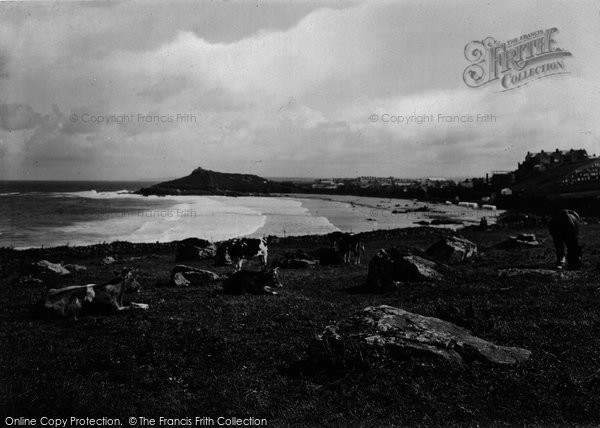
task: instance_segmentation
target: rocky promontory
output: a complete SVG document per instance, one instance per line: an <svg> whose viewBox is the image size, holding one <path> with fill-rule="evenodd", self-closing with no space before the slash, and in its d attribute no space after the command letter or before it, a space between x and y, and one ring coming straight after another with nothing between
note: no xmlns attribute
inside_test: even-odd
<svg viewBox="0 0 600 428"><path fill-rule="evenodd" d="M187 176L169 181L162 182L147 188L140 189L135 193L147 196L150 195L213 195L236 196L263 195L272 193L289 192L292 188L283 184L265 179L256 175L218 172L205 169L199 167Z"/></svg>

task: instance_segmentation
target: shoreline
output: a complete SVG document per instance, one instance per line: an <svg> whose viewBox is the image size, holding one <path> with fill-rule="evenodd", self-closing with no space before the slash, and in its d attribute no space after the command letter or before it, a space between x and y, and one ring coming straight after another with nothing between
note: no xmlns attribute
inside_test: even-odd
<svg viewBox="0 0 600 428"><path fill-rule="evenodd" d="M307 194L299 196L292 194L276 194L271 198L293 201L301 206L305 211L306 215L286 217L285 213L268 213L268 205L260 215L269 219L252 231L239 233L217 233L209 241L217 242L238 237L274 236L278 237L324 235L336 231L351 233L362 233L380 230L392 230L426 226L458 230L466 226L478 224L482 215L492 218L499 215L501 211L490 212L468 208L405 199L361 197L345 195L329 195ZM76 234L70 241L37 244L29 245L12 245L7 243L4 247L22 250L64 247L84 247L115 242L146 243L167 243L176 242L189 237L199 237L205 239L203 234L195 233L193 229L183 224L181 226L189 229L189 233L180 233L172 239L150 238L146 240L130 239L133 233L114 234L103 239L87 242L82 238L78 239ZM164 210L169 211L183 203L186 198L176 197ZM253 205L247 206L240 200L242 211L261 210ZM111 215L127 221L129 216ZM193 204L195 198L191 197L185 204ZM164 227L173 225L165 223ZM216 200L223 197L215 196Z"/></svg>
<svg viewBox="0 0 600 428"><path fill-rule="evenodd" d="M80 257L84 258L120 254L146 254L150 252L161 253L175 251L181 239L167 242L151 242L147 243L123 241L115 241L84 245L64 245L48 247L34 247L19 249L8 247L0 247L0 257L16 253L20 255L37 257L41 254L50 253L57 253L67 257ZM433 234L442 235L451 234L455 232L447 228L439 228L427 226L413 226L415 227L388 229L380 229L356 233L365 239L377 239L411 235L429 235ZM312 243L318 241L325 242L327 234L306 234L286 237L271 235L266 237L279 245L305 243ZM216 243L224 241L216 241Z"/></svg>

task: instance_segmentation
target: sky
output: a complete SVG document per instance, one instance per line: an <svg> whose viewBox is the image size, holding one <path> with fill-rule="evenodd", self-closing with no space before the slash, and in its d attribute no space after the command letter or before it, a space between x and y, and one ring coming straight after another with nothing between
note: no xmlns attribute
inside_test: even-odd
<svg viewBox="0 0 600 428"><path fill-rule="evenodd" d="M270 177L351 177L365 175L405 177L480 177L493 170L513 170L529 151L582 148L600 156L600 5L595 1L441 1L314 2L230 1L129 1L0 3L0 179L71 180L136 180L186 176L196 167L228 172L250 173ZM555 45L572 54L563 58L566 73L532 81L526 85L506 91L497 80L477 88L466 86L462 73L471 64L464 55L467 44L490 37L502 42L547 28L556 28ZM472 122L448 121L440 116L472 117ZM478 115L492 117L492 121L477 121Z"/></svg>

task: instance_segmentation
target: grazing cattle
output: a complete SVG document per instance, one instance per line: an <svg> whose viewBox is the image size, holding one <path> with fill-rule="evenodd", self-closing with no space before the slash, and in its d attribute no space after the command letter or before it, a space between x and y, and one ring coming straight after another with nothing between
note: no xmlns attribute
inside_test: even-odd
<svg viewBox="0 0 600 428"><path fill-rule="evenodd" d="M33 315L41 317L75 318L78 316L93 313L112 313L128 309L138 308L147 309L148 305L133 302L127 306L123 306L123 296L125 292L139 291L140 287L131 270L125 269L114 279L104 284L90 284L78 286L71 286L58 289L50 289L45 297L34 306Z"/></svg>
<svg viewBox="0 0 600 428"><path fill-rule="evenodd" d="M170 279L168 285L173 286L177 286L204 285L219 280L221 277L217 274L210 271L184 265L177 265L172 270Z"/></svg>
<svg viewBox="0 0 600 428"><path fill-rule="evenodd" d="M582 263L582 247L579 246L578 237L579 227L581 220L577 212L570 210L561 210L552 217L549 224L549 230L555 244L557 265L559 269L563 267L565 256L565 246L566 248L566 254L567 268L571 270L577 270L581 269Z"/></svg>
<svg viewBox="0 0 600 428"><path fill-rule="evenodd" d="M274 289L283 287L283 286L279 279L278 268L276 268L266 271L255 271L241 270L234 273L222 282L224 291L228 293L239 294L246 292L253 294L278 294Z"/></svg>
<svg viewBox="0 0 600 428"><path fill-rule="evenodd" d="M347 264L351 262L351 258L353 255L355 264L360 264L361 257L364 253L364 247L360 235L355 235L339 232L334 232L329 235L331 248L337 252L341 253L342 257L343 263Z"/></svg>
<svg viewBox="0 0 600 428"><path fill-rule="evenodd" d="M300 268L306 268L314 266L319 264L319 260L307 253L298 249L297 251L293 252L286 252L283 257L276 260L272 265L283 268L289 268L293 269Z"/></svg>
<svg viewBox="0 0 600 428"><path fill-rule="evenodd" d="M267 265L268 249L266 239L262 238L253 239L249 238L242 238L238 239L235 239L222 243L217 250L217 254L216 265L226 265L229 258L234 267L237 272L242 268L243 261L254 257L258 257L264 270Z"/></svg>

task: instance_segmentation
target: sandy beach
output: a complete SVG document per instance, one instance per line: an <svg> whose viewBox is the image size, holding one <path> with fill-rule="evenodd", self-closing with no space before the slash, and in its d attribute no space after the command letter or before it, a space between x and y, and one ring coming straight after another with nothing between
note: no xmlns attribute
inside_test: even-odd
<svg viewBox="0 0 600 428"><path fill-rule="evenodd" d="M494 224L498 216L502 214L503 210L493 210L476 209L450 204L434 203L408 199L367 197L348 195L294 194L285 196L302 201L304 207L308 208L313 215L325 215L331 223L341 230L349 232L362 232L380 229L389 229L411 227L426 224L433 227L442 227L456 230L464 226L479 224L482 217L486 217L488 224ZM448 224L434 224L438 222Z"/></svg>

